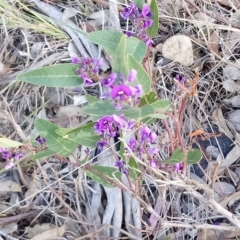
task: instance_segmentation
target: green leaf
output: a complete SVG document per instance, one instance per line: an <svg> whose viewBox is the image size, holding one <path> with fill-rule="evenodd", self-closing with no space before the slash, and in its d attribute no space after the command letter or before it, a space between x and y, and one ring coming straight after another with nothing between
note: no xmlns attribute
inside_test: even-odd
<svg viewBox="0 0 240 240"><path fill-rule="evenodd" d="M46 150L45 150L38 152L34 155L33 155L31 159L34 160L36 160L44 158L50 157L54 155L59 154L60 151L56 152L57 151L53 151L49 149L48 149Z"/></svg>
<svg viewBox="0 0 240 240"><path fill-rule="evenodd" d="M110 102L109 100L101 100L99 101L94 103L90 105L88 105L83 109L84 113L88 114L92 116L97 116L95 117L100 118L107 115L111 115L116 114L117 110L115 110L113 106Z"/></svg>
<svg viewBox="0 0 240 240"><path fill-rule="evenodd" d="M151 107L152 105L154 109L160 111L170 111L172 106L171 101L169 100L160 100L156 101L152 103L151 102Z"/></svg>
<svg viewBox="0 0 240 240"><path fill-rule="evenodd" d="M37 119L35 122L35 126L40 135L44 136L46 139L46 145L49 149L50 150L57 153L57 152L63 156L68 156L75 150L76 146L73 142L62 138L62 137L55 133L58 128L59 127L50 122L43 119Z"/></svg>
<svg viewBox="0 0 240 240"><path fill-rule="evenodd" d="M96 142L100 140L101 137L94 132L94 123L91 122L91 123L86 124L83 126L73 129L64 128L60 128L56 130L56 133L61 136L65 139L67 139L80 145L91 147L96 147Z"/></svg>
<svg viewBox="0 0 240 240"><path fill-rule="evenodd" d="M137 72L137 79L131 84L134 85L142 85L143 92L146 94L147 93L151 90L151 80L149 76L140 63L135 60L129 53L128 56L128 62L129 72L131 69L135 69Z"/></svg>
<svg viewBox="0 0 240 240"><path fill-rule="evenodd" d="M168 115L159 113L155 113L148 116L151 118L158 119L164 119L168 118Z"/></svg>
<svg viewBox="0 0 240 240"><path fill-rule="evenodd" d="M105 49L112 55L114 55L115 52L120 41L121 37L123 34L123 33L118 31L112 30L102 30L100 31L94 31L88 34L87 36L90 41L100 46L101 46Z"/></svg>
<svg viewBox="0 0 240 240"><path fill-rule="evenodd" d="M147 105L145 104L150 104L156 102L158 98L156 93L154 92L149 92L145 94L140 100L140 106Z"/></svg>
<svg viewBox="0 0 240 240"><path fill-rule="evenodd" d="M101 100L88 94L87 94L85 95L88 102L88 104L92 104Z"/></svg>
<svg viewBox="0 0 240 240"><path fill-rule="evenodd" d="M127 37L126 50L126 54L131 54L136 61L141 62L145 56L147 52L147 48L145 43L134 37L129 37L128 39Z"/></svg>
<svg viewBox="0 0 240 240"><path fill-rule="evenodd" d="M25 82L42 86L51 87L63 87L78 86L83 83L83 81L76 73L76 72L79 67L78 65L74 64L59 64L55 65L49 66L34 70L23 73L17 76L17 80Z"/></svg>
<svg viewBox="0 0 240 240"><path fill-rule="evenodd" d="M112 66L112 71L115 72L119 73L123 73L125 76L126 77L128 73L127 62L126 47L127 41L127 37L126 35L122 35L122 36L116 50L115 50L113 63Z"/></svg>
<svg viewBox="0 0 240 240"><path fill-rule="evenodd" d="M185 158L185 155L179 147L178 149L176 149L169 160L166 160L162 162L165 164L173 164L182 162Z"/></svg>
<svg viewBox="0 0 240 240"><path fill-rule="evenodd" d="M140 107L134 107L127 109L123 111L125 117L133 119L138 120L145 118L152 114L154 114L154 109L151 105L147 104L149 105L145 105L139 108Z"/></svg>
<svg viewBox="0 0 240 240"><path fill-rule="evenodd" d="M131 179L135 180L138 176L140 172L138 164L133 157L130 157L128 164L129 168L129 174Z"/></svg>
<svg viewBox="0 0 240 240"><path fill-rule="evenodd" d="M119 179L121 178L121 174L120 173L116 168L103 166L93 166L92 165L91 170L85 170L86 174L93 180L106 187L113 188L111 187L115 187L112 184L107 181L104 177L105 176L111 178L111 180L115 182L116 181L115 178ZM97 174L98 172L99 174L99 175ZM102 174L103 176L101 176Z"/></svg>
<svg viewBox="0 0 240 240"><path fill-rule="evenodd" d="M144 0L134 0L133 3L135 3L138 8L141 9L142 9L142 8L144 4Z"/></svg>
<svg viewBox="0 0 240 240"><path fill-rule="evenodd" d="M201 160L202 158L202 152L198 149L190 149L187 155L187 164L195 164Z"/></svg>
<svg viewBox="0 0 240 240"><path fill-rule="evenodd" d="M0 147L5 148L16 148L23 145L22 143L14 141L10 139L4 138L0 138Z"/></svg>
<svg viewBox="0 0 240 240"><path fill-rule="evenodd" d="M152 26L147 29L146 31L148 36L152 38L155 37L158 31L159 27L159 15L158 8L156 0L151 0L151 4L150 5L151 11L153 14L153 22Z"/></svg>

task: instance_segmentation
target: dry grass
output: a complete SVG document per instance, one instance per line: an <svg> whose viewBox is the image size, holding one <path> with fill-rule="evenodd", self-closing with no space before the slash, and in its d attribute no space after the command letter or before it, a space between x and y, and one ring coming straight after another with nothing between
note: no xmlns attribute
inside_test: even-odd
<svg viewBox="0 0 240 240"><path fill-rule="evenodd" d="M214 110L221 107L224 115L233 109L224 103L224 99L237 95L238 91L230 93L222 87L224 67L228 64L239 67L234 61L239 58L239 42L231 46L231 32L240 32L240 7L237 1L230 0L220 1L200 0L188 5L191 1L182 1L183 7L178 9L177 5L171 6L164 1L158 0L161 28L155 40L156 44L162 43L171 36L181 34L189 36L195 44L196 60L193 67L185 67L178 63L164 63L162 53L153 51L151 65L154 89L160 98L171 100L177 110L187 91L180 91L173 80L173 75L178 74L184 75L191 81L194 77L194 71L197 66L200 70L200 77L198 83L198 95L188 99L181 131L185 146L189 146L193 143L202 148L207 165L201 164L187 169L186 176L170 174L162 170L153 169L139 158L139 163L143 171L141 175L142 181L136 182L134 191L121 182L117 183L118 188L133 195L141 205L143 239L195 239L202 240L204 231L214 239L239 239L240 215L238 197L225 193L218 187L222 195L216 199L212 190L215 184L220 182L229 183L239 191L239 185L235 180L239 178L234 172L238 166L236 160L234 166L230 164L225 171L218 173L218 165L206 151L205 146L211 143L218 148L224 159L235 144L235 139L230 136L226 146L221 138L206 135L205 142L199 137L191 139L187 136L195 130L204 129L207 133L214 132L214 125L219 126L221 132L228 134L212 116ZM113 223L99 226L107 207L108 201L105 190L92 182L83 172L84 165L79 166L75 159L84 159L83 149L77 149L69 163L62 162L59 157L33 162L28 155L22 165L7 172L1 171L0 182L13 181L22 187L21 192L2 192L0 186L0 225L0 235L9 239L30 239L28 227L34 227L44 223L49 224L47 230L51 232L57 226L66 228L60 239L109 239L100 236L107 229L118 229ZM30 133L35 134L33 127L34 120L38 117L56 119L56 106L72 104L74 92L70 89L60 89L50 90L27 84L14 82L15 76L25 69L40 66L70 61L67 50L70 39L64 32L49 21L49 18L40 13L33 2L3 0L0 4L1 25L0 34L0 58L4 67L0 82L1 87L0 134L9 138L24 141L30 137ZM88 13L107 8L107 5L97 5L92 1L83 1L74 0L50 2L60 8L75 7L79 13L74 18L80 23L84 22ZM160 134L161 158L166 159L172 151L166 128L166 122L159 121L151 126ZM123 220L121 231L123 236L117 239L139 239L127 227ZM217 21L213 23L205 20L197 20L193 15L197 12L208 13ZM95 212L93 200L97 193L101 195L97 215L93 218ZM236 202L230 207L224 204L224 198L232 198ZM176 128L173 121L166 121L173 136ZM14 231L5 231L3 227L12 225L11 229L18 228ZM219 227L215 222L226 223ZM0 161L0 167L4 168L4 163ZM63 119L57 123L66 124ZM237 132L232 130L234 137ZM42 45L37 48L36 43Z"/></svg>

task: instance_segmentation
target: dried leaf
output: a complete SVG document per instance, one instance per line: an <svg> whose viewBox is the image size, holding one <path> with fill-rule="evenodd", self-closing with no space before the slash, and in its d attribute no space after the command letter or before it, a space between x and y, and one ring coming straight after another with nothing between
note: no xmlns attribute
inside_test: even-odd
<svg viewBox="0 0 240 240"><path fill-rule="evenodd" d="M224 173L227 177L231 179L235 186L237 186L238 181L239 183L239 178L236 173L231 170L232 169L226 168L224 171Z"/></svg>
<svg viewBox="0 0 240 240"><path fill-rule="evenodd" d="M223 200L220 202L220 205L225 208L227 207L227 206L230 202L232 203L234 201L238 201L236 200L240 199L240 192L236 192L227 197Z"/></svg>
<svg viewBox="0 0 240 240"><path fill-rule="evenodd" d="M224 160L222 161L221 162L217 172L218 172L219 175L225 168L230 166L233 163L239 159L240 155L240 150L239 146L235 146L228 154Z"/></svg>
<svg viewBox="0 0 240 240"><path fill-rule="evenodd" d="M171 5L175 8L173 9L179 10L186 7L187 6L189 6L189 4L184 1L180 0L163 0L162 2L165 4Z"/></svg>
<svg viewBox="0 0 240 240"><path fill-rule="evenodd" d="M215 53L217 54L215 55L219 55L219 49L218 51L219 45L219 32L217 28L216 30L214 30L210 37L210 44L211 50Z"/></svg>
<svg viewBox="0 0 240 240"><path fill-rule="evenodd" d="M189 134L188 137L192 138L193 137L201 135L205 133L205 131L201 129L197 130Z"/></svg>
<svg viewBox="0 0 240 240"><path fill-rule="evenodd" d="M92 20L87 21L87 24L91 25L92 27L97 29L100 28L100 27L106 25L109 20L109 10L102 10L94 12L88 16L90 19L94 19Z"/></svg>
<svg viewBox="0 0 240 240"><path fill-rule="evenodd" d="M240 32L236 31L232 32L231 32L227 40L227 41L224 46L225 50L226 51L232 52L231 51L236 44L239 43L240 33Z"/></svg>
<svg viewBox="0 0 240 240"><path fill-rule="evenodd" d="M227 80L224 81L231 80L235 80L240 79L240 69L236 67L231 64L226 65L223 69L223 78ZM239 60L235 60L237 61L231 62L235 65L239 65L240 63L240 61Z"/></svg>
<svg viewBox="0 0 240 240"><path fill-rule="evenodd" d="M233 185L226 182L216 182L214 185L214 191L221 197L225 197L232 194L236 192L236 190L234 186Z"/></svg>
<svg viewBox="0 0 240 240"><path fill-rule="evenodd" d="M232 93L237 91L239 88L239 87L236 82L230 79L228 80L226 80L222 82L223 88L227 91Z"/></svg>
<svg viewBox="0 0 240 240"><path fill-rule="evenodd" d="M229 123L234 130L236 131L240 131L240 110L238 110L228 113L228 117Z"/></svg>
<svg viewBox="0 0 240 240"><path fill-rule="evenodd" d="M8 224L4 224L3 227L2 225L0 229L2 230L0 231L6 234L10 234L16 231L17 231L18 227L17 223L10 223Z"/></svg>
<svg viewBox="0 0 240 240"><path fill-rule="evenodd" d="M64 106L56 107L57 113L55 117L57 118L64 117L76 116L80 116L84 113L83 112L82 108L76 106L70 105L66 106Z"/></svg>
<svg viewBox="0 0 240 240"><path fill-rule="evenodd" d="M206 150L207 154L211 156L212 158L217 159L218 155L219 157L220 152L218 148L214 146L211 145L207 147Z"/></svg>
<svg viewBox="0 0 240 240"><path fill-rule="evenodd" d="M193 16L194 20L198 20L194 22L194 25L200 28L201 27L202 27L209 24L210 23L208 22L213 23L216 21L214 18L212 18L205 13L201 12L196 12ZM209 14L213 14L211 13L213 12L209 11L208 10Z"/></svg>
<svg viewBox="0 0 240 240"><path fill-rule="evenodd" d="M88 102L88 101L85 95L74 95L73 98L73 103L74 101L73 105L76 106L84 104Z"/></svg>
<svg viewBox="0 0 240 240"><path fill-rule="evenodd" d="M11 180L4 180L6 181L1 181L0 184L0 192L21 192L21 186L15 182Z"/></svg>
<svg viewBox="0 0 240 240"><path fill-rule="evenodd" d="M218 231L213 229L203 229L198 235L197 240L210 240L208 239L214 240L218 240L223 238L220 238L221 234L225 233L224 234L224 239L235 238L239 236L240 234L240 230L231 231L219 230ZM220 226L228 226L230 227L232 225L225 223L221 223Z"/></svg>
<svg viewBox="0 0 240 240"><path fill-rule="evenodd" d="M167 39L163 45L162 53L164 57L170 59L174 61L176 61L185 66L189 66L193 64L193 48L191 40L188 36L182 35L176 35Z"/></svg>
<svg viewBox="0 0 240 240"><path fill-rule="evenodd" d="M32 228L27 228L27 232L32 234L32 236L31 240L51 240L58 237L61 237L67 229L66 225L65 225L61 227L56 227L49 224L43 224L41 225L36 225Z"/></svg>
<svg viewBox="0 0 240 240"><path fill-rule="evenodd" d="M77 14L77 10L74 8L70 7L66 7L63 13L62 17L62 21L68 20L69 18L73 17Z"/></svg>
<svg viewBox="0 0 240 240"><path fill-rule="evenodd" d="M229 99L224 99L224 101L225 103L233 106L234 107L240 107L240 95L236 96L235 96Z"/></svg>
<svg viewBox="0 0 240 240"><path fill-rule="evenodd" d="M222 111L222 109L220 108L216 109L212 114L212 116L214 120L219 128L219 131L223 133L229 137L229 138L233 138L234 137L233 135L227 126L226 121L223 116Z"/></svg>

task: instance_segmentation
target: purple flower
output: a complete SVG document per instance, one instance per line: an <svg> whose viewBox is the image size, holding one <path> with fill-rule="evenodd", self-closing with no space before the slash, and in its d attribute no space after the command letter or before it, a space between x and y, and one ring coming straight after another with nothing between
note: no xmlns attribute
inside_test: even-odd
<svg viewBox="0 0 240 240"><path fill-rule="evenodd" d="M144 21L143 28L145 28L145 29L149 27L153 24L153 20L152 19L148 19Z"/></svg>
<svg viewBox="0 0 240 240"><path fill-rule="evenodd" d="M133 33L129 31L125 31L125 34L129 37L130 37L134 34Z"/></svg>
<svg viewBox="0 0 240 240"><path fill-rule="evenodd" d="M123 168L123 172L124 174L128 174L129 172L128 168Z"/></svg>
<svg viewBox="0 0 240 240"><path fill-rule="evenodd" d="M145 40L146 47L147 46L152 46L153 42L154 43L152 39L151 39L149 36L147 40Z"/></svg>
<svg viewBox="0 0 240 240"><path fill-rule="evenodd" d="M117 115L113 114L115 115L112 115L114 121L118 124L120 125L118 127L122 126L121 127L128 125L127 124L125 120L122 116Z"/></svg>
<svg viewBox="0 0 240 240"><path fill-rule="evenodd" d="M150 162L151 167L155 168L159 167L158 166L155 160L153 159L151 159Z"/></svg>
<svg viewBox="0 0 240 240"><path fill-rule="evenodd" d="M183 164L181 163L176 163L175 165L174 163L174 168L175 172L180 172L183 168Z"/></svg>
<svg viewBox="0 0 240 240"><path fill-rule="evenodd" d="M184 76L177 74L175 77L176 80L183 84L184 82L185 84L186 78Z"/></svg>
<svg viewBox="0 0 240 240"><path fill-rule="evenodd" d="M5 169L11 169L14 165L15 164L11 161L9 162L5 165Z"/></svg>
<svg viewBox="0 0 240 240"><path fill-rule="evenodd" d="M125 85L121 85L113 87L113 88L111 92L111 97L114 99L118 97L119 97L121 101L125 101L129 96L132 96L132 91L129 86Z"/></svg>
<svg viewBox="0 0 240 240"><path fill-rule="evenodd" d="M149 138L151 131L151 129L149 127L145 126L143 126L140 130L142 142L145 138Z"/></svg>
<svg viewBox="0 0 240 240"><path fill-rule="evenodd" d="M101 83L106 86L108 87L112 87L112 86L115 81L117 77L117 74L115 73L111 73L108 78L102 79Z"/></svg>
<svg viewBox="0 0 240 240"><path fill-rule="evenodd" d="M19 161L24 155L21 153L16 153L15 156L15 160Z"/></svg>
<svg viewBox="0 0 240 240"><path fill-rule="evenodd" d="M90 85L94 82L93 81L91 78L87 77L83 77L84 82L86 85Z"/></svg>
<svg viewBox="0 0 240 240"><path fill-rule="evenodd" d="M3 149L2 151L1 149L1 154L3 159L8 159L12 157L12 153L9 151L5 149Z"/></svg>
<svg viewBox="0 0 240 240"><path fill-rule="evenodd" d="M93 79L98 78L98 75L99 69L102 64L103 60L101 59L96 60L91 58L79 58L81 59L76 58L72 58L72 60L74 63L79 64L79 68L77 71L77 72L83 80L86 85L90 85L94 82Z"/></svg>
<svg viewBox="0 0 240 240"><path fill-rule="evenodd" d="M152 15L152 13L149 5L145 4L144 5L141 13L143 18L151 17Z"/></svg>
<svg viewBox="0 0 240 240"><path fill-rule="evenodd" d="M131 2L130 7L125 7L123 12L120 13L121 17L124 19L126 19L130 17L134 17L134 16L138 10L136 5L132 3Z"/></svg>
<svg viewBox="0 0 240 240"><path fill-rule="evenodd" d="M84 151L86 155L89 155L90 153L90 148L86 148Z"/></svg>
<svg viewBox="0 0 240 240"><path fill-rule="evenodd" d="M121 168L123 167L124 163L121 161L119 160L115 162L115 166Z"/></svg>
<svg viewBox="0 0 240 240"><path fill-rule="evenodd" d="M135 69L131 69L128 76L127 80L130 82L133 82L137 77L137 71Z"/></svg>
<svg viewBox="0 0 240 240"><path fill-rule="evenodd" d="M133 150L136 148L136 140L132 138L129 140L129 144L128 144L130 149Z"/></svg>
<svg viewBox="0 0 240 240"><path fill-rule="evenodd" d="M139 97L140 97L144 94L143 93L142 85L137 85L133 87L136 89L136 93L135 94Z"/></svg>
<svg viewBox="0 0 240 240"><path fill-rule="evenodd" d="M72 63L77 64L79 63L79 58L77 57L72 57L71 59Z"/></svg>
<svg viewBox="0 0 240 240"><path fill-rule="evenodd" d="M101 140L96 143L97 149L98 149L97 151L98 155L106 145L107 147L107 143L106 140L101 139Z"/></svg>
<svg viewBox="0 0 240 240"><path fill-rule="evenodd" d="M41 145L42 145L46 143L46 138L42 137L44 138L39 137L35 140Z"/></svg>
<svg viewBox="0 0 240 240"><path fill-rule="evenodd" d="M149 137L151 143L154 143L157 137L156 133L154 132L152 132Z"/></svg>
<svg viewBox="0 0 240 240"><path fill-rule="evenodd" d="M157 154L159 150L156 148L152 147L148 149L148 153L151 155L153 155Z"/></svg>

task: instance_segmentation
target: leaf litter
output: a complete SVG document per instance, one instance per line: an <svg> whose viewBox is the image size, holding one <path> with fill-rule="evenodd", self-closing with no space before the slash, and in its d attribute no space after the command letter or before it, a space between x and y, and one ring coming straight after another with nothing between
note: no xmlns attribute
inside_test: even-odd
<svg viewBox="0 0 240 240"><path fill-rule="evenodd" d="M203 169L200 162L198 166L204 177L190 167L187 176L170 176L147 168L142 175L144 180L142 185L135 184L136 196L132 196L126 191L116 188L112 189L103 187L86 177L81 171L77 171L76 161L72 159L69 163L64 163L56 156L43 158L37 166L35 161L27 160L24 166L7 172L1 171L0 179L1 191L0 209L7 212L1 218L0 236L4 238L27 239L99 239L103 236L108 237L126 237L130 239L141 239L145 236L155 239L205 239L210 237L214 239L240 237L238 226L240 220L239 181L239 162L240 154L236 139L240 130L239 111L239 70L238 63L240 48L238 39L239 33L239 13L240 7L238 1L229 0L203 1L197 5L191 1L163 0L158 2L160 21L160 29L154 43L162 48L151 51L153 55L152 66L153 88L160 99L169 99L176 105L181 96L172 79L179 73L191 81L195 78L193 66L197 61L200 68L200 78L197 84L198 95L193 97L184 116L184 120L188 123L183 129L186 139L189 134L200 129L205 130L203 135L192 136L191 140L204 152L208 167ZM3 21L1 27L0 68L1 86L0 95L9 105L0 109L0 135L19 142L24 135L29 136L33 131L33 121L40 116L39 107L45 119L49 119L62 127L76 127L89 119L82 113L82 108L86 103L85 92L97 97L99 90L97 86L87 89L75 89L61 88L51 91L47 88L24 84L15 83L15 76L28 70L59 63L69 63L72 56L79 55L104 55L101 51L89 43L85 42L85 49L76 39L83 37L73 32L72 28L86 29L89 24L93 32L97 29L104 29L108 26L113 29L124 28L115 11L123 6L118 2L101 4L102 1L68 1L46 3L36 0L29 3L17 4L10 10L9 3L0 4L0 12L4 12L6 18L13 21ZM209 137L207 128L214 125L218 126L220 132L230 138L234 147L224 155L221 153L222 141L216 136ZM206 198L213 199L213 189L219 196L211 207L199 194ZM199 138L206 138L214 149L204 148L199 144ZM166 133L166 128L156 121L153 126L161 133ZM75 158L84 159L84 149L77 149ZM170 138L163 135L161 143L167 149ZM46 18L33 18L40 11ZM21 22L11 17L15 11ZM32 179L29 184L24 183L23 176L27 179ZM105 57L105 71L110 67ZM34 28L28 20L29 15L34 23ZM23 20L28 23L22 32ZM129 187L126 179L122 179L122 183ZM74 228L69 226L69 221L74 222ZM236 221L231 219L232 213L236 217ZM9 116L15 116L9 122ZM53 10L51 17L48 10Z"/></svg>

